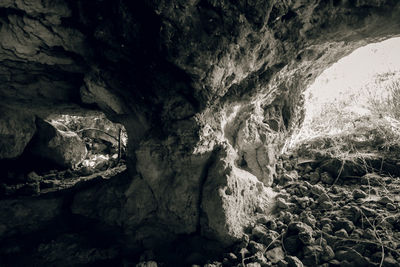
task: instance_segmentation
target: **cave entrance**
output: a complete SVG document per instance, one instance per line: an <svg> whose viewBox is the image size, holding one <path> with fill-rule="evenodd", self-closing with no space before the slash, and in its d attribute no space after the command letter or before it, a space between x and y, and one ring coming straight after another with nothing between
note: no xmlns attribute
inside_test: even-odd
<svg viewBox="0 0 400 267"><path fill-rule="evenodd" d="M302 127L290 142L289 149L312 140L320 142L324 139L338 142L342 139L349 138L353 141L351 145L358 149L365 145L371 145L383 148L391 148L399 141L400 133L400 38L393 38L382 42L367 45L356 50L349 55L343 58L322 73L305 92L305 118Z"/></svg>
<svg viewBox="0 0 400 267"><path fill-rule="evenodd" d="M0 161L2 178L0 197L12 197L22 195L37 195L71 188L79 182L84 182L100 176L105 179L112 177L126 169L125 161L127 142L128 142L127 133L123 125L111 122L103 113L94 112L84 116L63 114L59 115L51 115L44 118L35 117L36 132L19 157Z"/></svg>

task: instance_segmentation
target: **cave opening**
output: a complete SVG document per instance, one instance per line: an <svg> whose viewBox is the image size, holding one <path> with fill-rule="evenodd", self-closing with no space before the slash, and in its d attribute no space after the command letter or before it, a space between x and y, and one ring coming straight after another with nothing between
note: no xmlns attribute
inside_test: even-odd
<svg viewBox="0 0 400 267"><path fill-rule="evenodd" d="M290 141L289 149L311 140L320 140L324 138L337 140L354 135L354 142L361 142L365 145L374 143L382 148L393 145L398 140L392 139L400 133L399 123L400 115L399 97L400 89L400 38L392 38L382 42L367 45L356 50L349 55L341 59L323 72L305 92L305 117L302 126ZM378 137L376 133L381 133Z"/></svg>
<svg viewBox="0 0 400 267"><path fill-rule="evenodd" d="M11 159L1 159L0 168L2 179L0 197L5 198L20 196L36 196L70 188L81 182L85 182L100 176L105 179L112 177L126 170L126 152L128 139L126 130L122 124L110 122L103 113L95 111L86 113L69 115L70 114L55 114L42 118L36 116L34 120L35 129L31 138L19 156Z"/></svg>

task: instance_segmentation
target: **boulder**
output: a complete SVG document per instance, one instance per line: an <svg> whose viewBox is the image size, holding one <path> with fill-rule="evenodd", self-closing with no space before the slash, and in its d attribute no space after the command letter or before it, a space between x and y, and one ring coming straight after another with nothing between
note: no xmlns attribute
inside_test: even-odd
<svg viewBox="0 0 400 267"><path fill-rule="evenodd" d="M66 168L73 168L85 159L87 152L86 146L84 142L75 132L63 131L58 129L50 123L42 119L38 118L36 122L37 128L37 134L33 141L30 151L32 154Z"/></svg>
<svg viewBox="0 0 400 267"><path fill-rule="evenodd" d="M202 234L209 238L218 240L222 245L229 246L236 242L240 241L244 234L245 227L254 222L255 218L253 215L258 206L265 207L268 211L272 206L274 194L271 189L264 186L255 176L248 172L236 167L234 163L235 153L227 145L226 147L222 147L215 159L215 163L208 171L208 176L203 188L202 196L201 209L203 215L200 219Z"/></svg>
<svg viewBox="0 0 400 267"><path fill-rule="evenodd" d="M20 111L3 108L0 108L0 159L15 158L22 154L26 146L33 136L36 130L35 120L35 116L31 114Z"/></svg>

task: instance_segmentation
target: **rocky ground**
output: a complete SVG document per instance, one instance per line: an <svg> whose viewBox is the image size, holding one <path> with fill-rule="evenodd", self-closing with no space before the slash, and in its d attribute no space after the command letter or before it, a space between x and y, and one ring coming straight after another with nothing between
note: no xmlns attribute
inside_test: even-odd
<svg viewBox="0 0 400 267"><path fill-rule="evenodd" d="M400 266L400 179L397 172L398 162L393 156L385 160L382 153L363 153L347 154L345 159L330 157L318 150L305 146L289 155L282 156L280 163L280 178L275 181L273 188L277 192L275 212L270 217L259 213L258 223L248 229L248 234L241 245L230 253L225 254L223 260L204 266L349 266ZM374 168L378 163L380 163L380 168Z"/></svg>
<svg viewBox="0 0 400 267"><path fill-rule="evenodd" d="M345 159L326 155L326 146L323 150L314 149L313 145L306 145L291 153L281 157L278 171L279 177L272 186L277 193L275 208L273 214L256 213L257 223L248 228L247 233L242 243L218 260L204 265L208 267L219 266L384 266L400 266L400 180L398 173L398 162L393 153L389 156L381 151L373 153L347 153ZM143 261L138 266L157 266L155 261Z"/></svg>

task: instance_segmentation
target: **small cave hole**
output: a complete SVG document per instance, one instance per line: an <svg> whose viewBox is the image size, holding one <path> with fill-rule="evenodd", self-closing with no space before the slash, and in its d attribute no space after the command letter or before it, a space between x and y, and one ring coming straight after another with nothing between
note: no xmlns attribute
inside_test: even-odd
<svg viewBox="0 0 400 267"><path fill-rule="evenodd" d="M23 195L40 195L73 187L80 182L85 182L100 177L107 179L125 170L126 153L128 138L124 126L118 123L114 123L107 119L103 113L97 113L86 116L70 115L52 115L46 118L36 118L36 132L19 157L12 159L6 159L0 160L0 198L5 198Z"/></svg>

